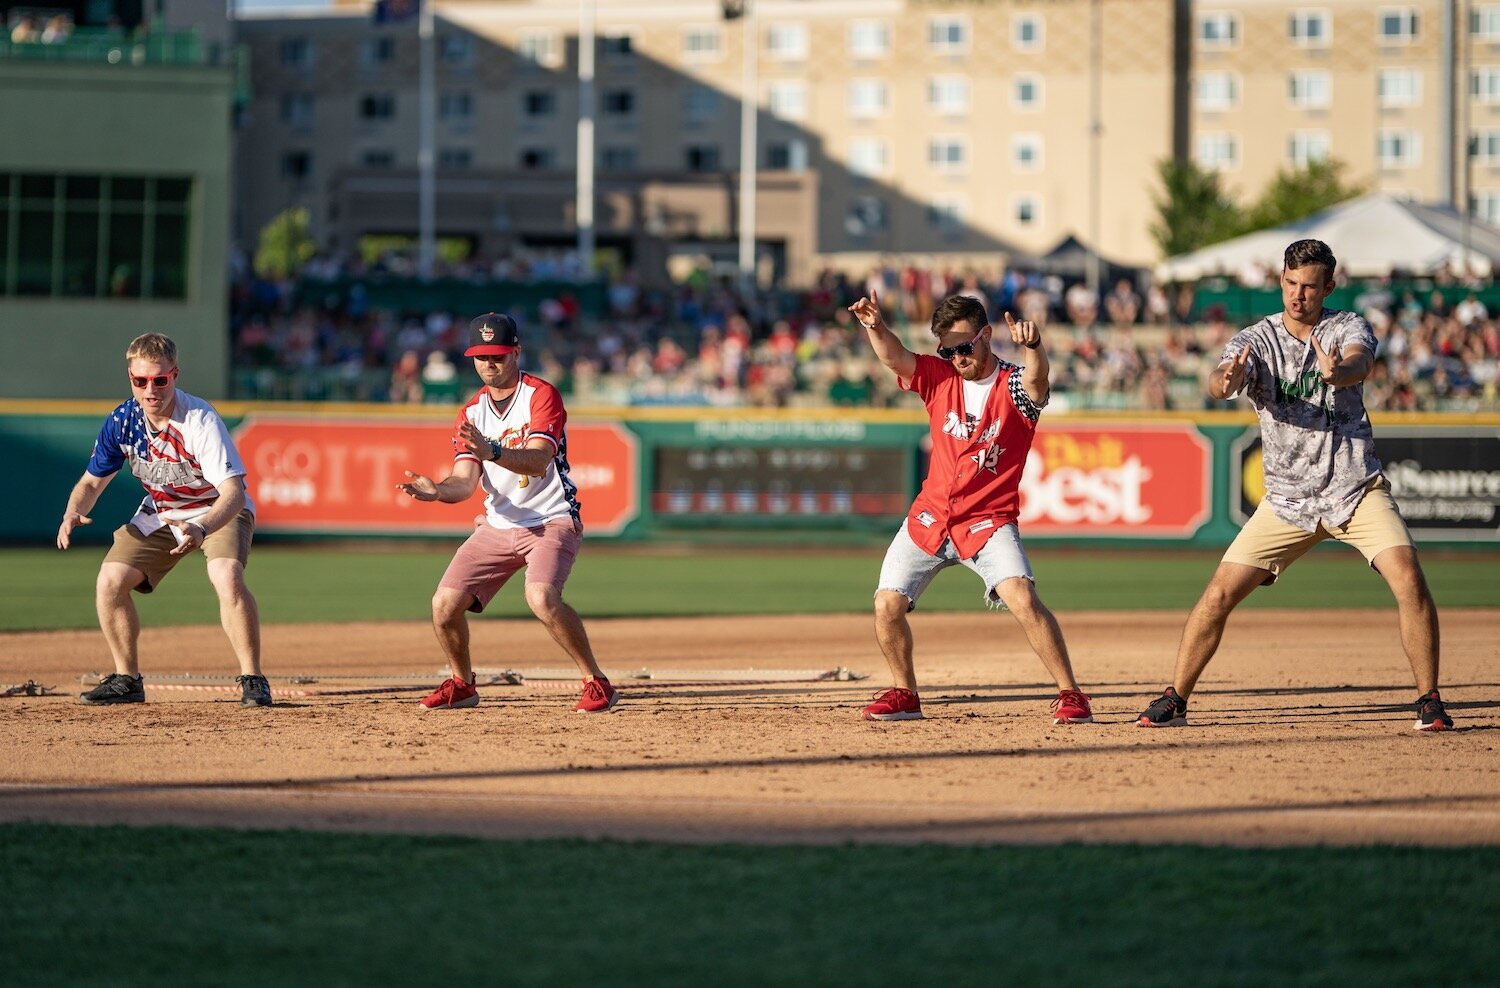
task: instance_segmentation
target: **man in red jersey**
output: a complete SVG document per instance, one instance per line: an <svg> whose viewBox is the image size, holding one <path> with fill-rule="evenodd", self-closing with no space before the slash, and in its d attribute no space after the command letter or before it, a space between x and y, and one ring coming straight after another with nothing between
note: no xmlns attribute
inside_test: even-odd
<svg viewBox="0 0 1500 988"><path fill-rule="evenodd" d="M905 720L923 717L913 664L913 637L907 615L939 570L961 563L983 578L987 603L1011 611L1060 691L1052 706L1056 725L1091 722L1090 698L1078 689L1059 623L1036 594L1033 573L1016 527L1020 503L1019 484L1041 410L1049 400L1049 362L1036 324L1005 317L1012 341L1026 348L1024 367L997 359L991 348L992 330L981 302L969 295L954 295L940 303L930 319L938 356L912 354L883 322L877 297L864 297L848 308L860 320L880 361L897 375L900 387L921 396L932 424L929 473L903 524L887 551L875 596L876 635L894 678L894 687L881 693L862 713L866 720Z"/></svg>
<svg viewBox="0 0 1500 988"><path fill-rule="evenodd" d="M454 441L455 461L450 475L440 482L408 470L398 489L418 501L464 502L481 483L486 491L485 513L444 574L432 602L434 629L454 675L421 702L427 710L471 707L479 704L470 655L467 611L480 612L514 573L526 568L525 598L529 607L579 667L585 684L576 712L604 712L613 707L619 696L598 666L579 615L561 596L582 542L581 511L567 461L566 412L555 386L519 369L521 347L515 322L505 314L489 313L471 321L468 355L485 385L458 413Z"/></svg>

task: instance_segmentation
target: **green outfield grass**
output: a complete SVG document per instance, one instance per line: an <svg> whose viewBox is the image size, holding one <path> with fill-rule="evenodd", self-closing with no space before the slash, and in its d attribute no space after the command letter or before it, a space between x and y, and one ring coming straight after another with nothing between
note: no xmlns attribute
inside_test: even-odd
<svg viewBox="0 0 1500 988"><path fill-rule="evenodd" d="M1500 870L1498 849L1361 848L1264 851L1183 847L707 847L565 841L490 842L437 837L0 825L0 936L7 982L31 984L401 984L737 985L742 984L1327 984L1393 985L1490 983L1500 962L1500 898L1490 894Z"/></svg>
<svg viewBox="0 0 1500 988"><path fill-rule="evenodd" d="M568 599L587 617L858 612L868 608L884 550L770 550L609 546L589 544L568 583ZM431 596L453 548L374 548L352 545L311 547L259 546L252 556L249 579L266 623L392 619L426 620ZM1040 547L1031 551L1043 597L1055 611L1165 609L1187 612L1218 562L1218 552L1088 551ZM94 544L62 552L52 549L0 549L0 632L94 627L93 583L104 549ZM1297 563L1275 587L1256 592L1245 604L1250 607L1390 607L1388 588L1351 549L1337 545L1321 548ZM1439 607L1500 607L1500 553L1428 552L1422 556ZM181 563L158 594L139 599L143 621L152 625L217 623L217 609L200 554ZM928 611L978 609L981 585L970 570L955 568L939 576L920 604ZM509 617L528 615L518 587L506 587L486 616Z"/></svg>

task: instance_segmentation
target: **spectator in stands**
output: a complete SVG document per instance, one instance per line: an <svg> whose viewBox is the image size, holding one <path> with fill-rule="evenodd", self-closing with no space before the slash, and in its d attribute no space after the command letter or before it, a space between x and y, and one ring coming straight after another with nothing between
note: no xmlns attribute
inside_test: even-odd
<svg viewBox="0 0 1500 988"><path fill-rule="evenodd" d="M392 371L390 390L390 401L394 403L421 403L424 398L424 390L422 378L422 364L420 356L416 350L406 350Z"/></svg>
<svg viewBox="0 0 1500 988"><path fill-rule="evenodd" d="M37 26L37 20L35 15L28 13L23 15L15 22L10 34L10 40L12 44L28 44L40 41L40 33Z"/></svg>
<svg viewBox="0 0 1500 988"><path fill-rule="evenodd" d="M1110 321L1118 326L1129 326L1135 323L1139 314L1141 301L1127 278L1120 278L1105 300L1106 311Z"/></svg>
<svg viewBox="0 0 1500 988"><path fill-rule="evenodd" d="M73 27L72 20L65 14L59 13L53 15L48 21L41 35L40 41L45 44L61 44L69 40Z"/></svg>

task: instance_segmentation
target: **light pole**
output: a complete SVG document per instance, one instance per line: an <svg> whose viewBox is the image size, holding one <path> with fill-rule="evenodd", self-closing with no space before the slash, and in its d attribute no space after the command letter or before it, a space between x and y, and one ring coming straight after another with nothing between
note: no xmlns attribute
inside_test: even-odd
<svg viewBox="0 0 1500 988"><path fill-rule="evenodd" d="M435 166L434 143L435 90L434 41L434 0L419 0L419 146L418 155L419 177L419 274L424 281L432 279L435 259Z"/></svg>
<svg viewBox="0 0 1500 988"><path fill-rule="evenodd" d="M758 35L756 16L757 0L743 0L742 13L743 68L742 77L739 211L738 222L739 242L738 265L743 286L748 293L755 285L756 201L757 181L757 132L758 98L757 87Z"/></svg>
<svg viewBox="0 0 1500 988"><path fill-rule="evenodd" d="M1096 302L1102 303L1101 284L1100 231L1101 201L1101 142L1102 130L1101 113L1102 91L1101 53L1102 37L1101 25L1102 13L1101 0L1091 0L1090 11L1089 103L1090 109L1089 134L1089 251L1086 255L1088 288L1095 293Z"/></svg>
<svg viewBox="0 0 1500 988"><path fill-rule="evenodd" d="M594 164L595 152L595 0L580 0L579 55L578 74L579 96L579 112L577 128L576 204L577 248L584 277L591 278L593 274L596 237L594 212L595 186Z"/></svg>

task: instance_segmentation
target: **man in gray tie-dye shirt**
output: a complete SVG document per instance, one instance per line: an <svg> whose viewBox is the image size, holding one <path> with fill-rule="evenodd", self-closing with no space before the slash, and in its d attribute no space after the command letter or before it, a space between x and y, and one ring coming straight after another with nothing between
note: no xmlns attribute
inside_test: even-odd
<svg viewBox="0 0 1500 988"><path fill-rule="evenodd" d="M1185 726L1188 697L1217 648L1230 612L1258 586L1273 584L1281 572L1319 542L1331 538L1354 546L1386 581L1397 600L1401 638L1418 687L1416 730L1434 732L1453 728L1437 689L1439 632L1437 613L1412 540L1382 475L1361 387L1373 366L1377 342L1367 322L1355 313L1326 309L1323 303L1334 288L1336 260L1327 244L1303 239L1286 248L1281 280L1284 311L1263 319L1232 337L1208 382L1208 393L1217 400L1245 395L1255 407L1261 431L1266 496L1229 548L1185 625L1172 684L1137 719L1142 727Z"/></svg>

